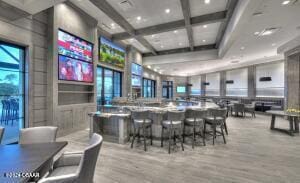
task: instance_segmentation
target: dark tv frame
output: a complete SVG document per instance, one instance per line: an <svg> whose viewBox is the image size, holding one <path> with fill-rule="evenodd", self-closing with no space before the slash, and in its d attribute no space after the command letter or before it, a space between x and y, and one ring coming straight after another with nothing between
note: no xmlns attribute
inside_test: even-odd
<svg viewBox="0 0 300 183"><path fill-rule="evenodd" d="M64 81L68 82L68 81L72 82L85 83L94 83L95 79L95 75L94 62L93 56L94 56L93 50L94 48L94 44L80 37L68 32L69 31L66 31L60 28L58 28L58 31L66 32L64 33L70 34L70 35L80 39L89 43L92 45L92 60L91 62L79 59L74 58L64 55L58 53L57 56L57 68L58 72L57 73L57 77L59 81ZM60 79L59 76L59 56L63 56L68 58L82 62L89 63L87 64L92 64L93 78L91 82L84 81L72 80L68 80ZM58 33L57 31L57 36L58 34ZM57 45L59 44L57 43L56 43ZM58 37L57 40L58 42ZM57 50L58 52L58 47Z"/></svg>
<svg viewBox="0 0 300 183"><path fill-rule="evenodd" d="M100 53L101 41L101 37L105 38L105 39L109 40L116 45L121 46L119 47L123 47L123 46L114 42L110 39L104 36L100 36L99 38L98 36L98 51L99 57L97 62L100 63L102 63L110 65L120 69L125 69L126 61L126 57L127 53L125 48L124 47L125 53L125 63L124 67L119 67L113 64L102 62L100 60Z"/></svg>
<svg viewBox="0 0 300 183"><path fill-rule="evenodd" d="M57 64L58 72L57 71L58 75L58 80L61 81L70 81L74 82L87 83L94 83L95 71L93 62L86 62L81 60L75 59L72 58L64 55L58 54ZM93 67L92 66L93 77L92 81L88 82L89 81L84 81L72 80L68 80L60 79L59 76L59 71L60 73L59 68L59 56L67 57L68 58L79 61L80 62L91 64Z"/></svg>
<svg viewBox="0 0 300 183"><path fill-rule="evenodd" d="M73 36L86 42L91 44L92 46L92 51L91 49L92 53L92 59L91 61L81 60L83 59L78 59L74 58L72 59L79 60L84 62L93 63L94 61L93 55L94 56L93 54L94 50L94 45L93 43L82 38L71 33L60 28L58 28L58 32L59 31L61 31L71 35L72 36ZM65 55L64 55L62 55L70 58L73 58ZM58 33L57 31L57 36L58 34ZM57 40L58 42L58 37ZM63 54L58 54L61 55Z"/></svg>

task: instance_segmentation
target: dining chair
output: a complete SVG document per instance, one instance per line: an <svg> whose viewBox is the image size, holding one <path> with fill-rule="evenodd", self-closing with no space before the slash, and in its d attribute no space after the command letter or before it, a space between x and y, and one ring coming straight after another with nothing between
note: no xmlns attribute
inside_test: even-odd
<svg viewBox="0 0 300 183"><path fill-rule="evenodd" d="M92 183L94 175L96 164L101 146L103 141L103 139L101 135L94 133L91 138L89 144L83 152L66 152L61 155L58 160L54 162L53 169L49 174L49 175L42 179L37 182L40 183L79 183Z"/></svg>
<svg viewBox="0 0 300 183"><path fill-rule="evenodd" d="M53 126L43 126L41 127L37 127L25 128L20 130L20 135L19 144L27 144L42 143L55 142L58 128Z"/></svg>
<svg viewBox="0 0 300 183"><path fill-rule="evenodd" d="M25 128L20 130L20 135L19 144L27 144L44 143L55 142L58 128L53 126L43 126L41 127L37 127ZM53 159L51 159L48 161L41 167L39 172L40 176L40 177L45 175L48 171L52 169Z"/></svg>
<svg viewBox="0 0 300 183"><path fill-rule="evenodd" d="M4 127L0 127L0 144L1 144L3 136L5 130Z"/></svg>
<svg viewBox="0 0 300 183"><path fill-rule="evenodd" d="M243 118L245 115L245 104L239 103L234 103L233 107L233 111L235 114L235 116L239 116L239 113L241 113Z"/></svg>
<svg viewBox="0 0 300 183"><path fill-rule="evenodd" d="M250 103L252 104L246 104L245 107L245 114L248 113L250 113L252 117L256 117L255 114L255 102Z"/></svg>

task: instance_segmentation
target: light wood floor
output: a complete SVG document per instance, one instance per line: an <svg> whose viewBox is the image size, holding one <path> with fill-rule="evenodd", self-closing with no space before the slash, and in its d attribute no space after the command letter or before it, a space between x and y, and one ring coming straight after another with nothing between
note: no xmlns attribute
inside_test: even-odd
<svg viewBox="0 0 300 183"><path fill-rule="evenodd" d="M229 134L227 137L227 144L224 145L220 136L215 146L212 146L212 140L207 141L207 146L198 145L194 150L189 144L185 144L185 150L183 153L179 147L169 155L167 151L167 146L161 149L159 141L155 141L152 147L148 146L148 151L144 153L142 145L137 145L131 150L130 143L122 145L112 143L104 142L99 156L95 173L95 183L186 183L213 182L217 183L222 182L237 182L241 183L250 182L300 182L300 136L292 137L282 133L269 130L270 120L270 116L257 115L257 118L252 118L248 117L244 119L230 117L227 122L229 130ZM67 140L69 143L65 150L68 151L74 151L83 149L88 141L88 131L84 130L64 137L59 138L59 140ZM283 120L279 120L279 126L288 128L287 123Z"/></svg>

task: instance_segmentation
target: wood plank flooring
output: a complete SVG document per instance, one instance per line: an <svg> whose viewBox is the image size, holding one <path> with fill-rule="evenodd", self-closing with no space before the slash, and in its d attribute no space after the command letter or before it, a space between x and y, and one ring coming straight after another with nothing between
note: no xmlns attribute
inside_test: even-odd
<svg viewBox="0 0 300 183"><path fill-rule="evenodd" d="M295 183L300 182L300 136L292 137L282 133L270 130L270 116L258 115L256 118L245 117L245 119L232 117L228 118L229 135L227 137L227 144L224 145L221 137L217 138L217 142L214 147L211 140L207 141L206 146L201 146L200 144L193 149L190 144L185 144L185 150L183 153L179 147L169 155L167 149L167 144L161 149L159 141L154 141L154 146L148 146L148 151L144 153L142 144L136 144L132 150L129 143L123 145L106 142L103 145L98 160L94 178L96 183L197 183L201 182L208 183L223 183L235 182L240 183L273 182L282 182ZM88 141L88 130L83 130L64 137L59 138L58 140L67 140L70 144L63 150L68 151L73 151L82 150L86 145ZM277 117L277 126L284 128L288 128L288 122Z"/></svg>

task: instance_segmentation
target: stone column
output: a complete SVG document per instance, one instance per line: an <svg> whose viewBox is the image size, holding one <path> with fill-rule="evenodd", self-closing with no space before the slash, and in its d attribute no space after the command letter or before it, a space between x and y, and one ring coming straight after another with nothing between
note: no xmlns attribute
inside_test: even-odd
<svg viewBox="0 0 300 183"><path fill-rule="evenodd" d="M206 90L206 85L203 84L206 82L206 76L207 75L203 74L201 76L201 96L205 96Z"/></svg>
<svg viewBox="0 0 300 183"><path fill-rule="evenodd" d="M255 66L249 66L248 69L248 98L253 99L255 98L256 94L256 77Z"/></svg>
<svg viewBox="0 0 300 183"><path fill-rule="evenodd" d="M226 71L221 71L220 74L220 97L225 97L226 95Z"/></svg>

